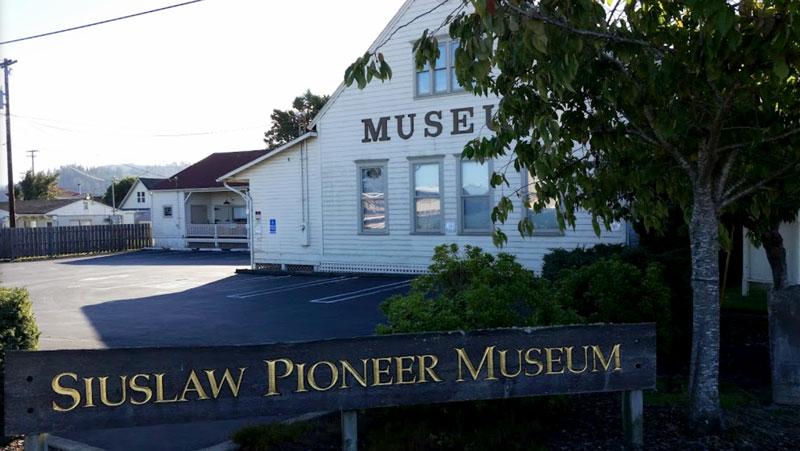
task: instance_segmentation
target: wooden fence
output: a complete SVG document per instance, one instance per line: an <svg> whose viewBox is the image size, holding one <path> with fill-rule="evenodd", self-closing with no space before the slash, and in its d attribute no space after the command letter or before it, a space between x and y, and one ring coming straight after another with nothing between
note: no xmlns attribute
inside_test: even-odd
<svg viewBox="0 0 800 451"><path fill-rule="evenodd" d="M81 253L109 252L139 249L152 245L152 234L150 224L123 224L121 225L104 225L30 228L8 228L0 229L0 259L12 259L29 257L52 256Z"/></svg>

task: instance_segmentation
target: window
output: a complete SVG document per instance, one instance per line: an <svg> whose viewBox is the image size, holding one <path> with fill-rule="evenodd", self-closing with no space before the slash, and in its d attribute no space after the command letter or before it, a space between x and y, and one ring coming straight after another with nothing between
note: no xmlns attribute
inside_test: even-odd
<svg viewBox="0 0 800 451"><path fill-rule="evenodd" d="M433 68L429 62L424 69L416 72L416 96L421 97L448 93L463 90L463 88L458 82L455 75L455 57L456 49L458 49L459 43L454 41L447 41L439 44L439 55Z"/></svg>
<svg viewBox="0 0 800 451"><path fill-rule="evenodd" d="M536 185L538 180L525 169L523 176L524 184L523 190L526 196L524 201L525 213L534 226L534 235L564 235L559 228L556 211L557 205L555 200L551 200L546 203L540 212L537 212L532 208L537 199Z"/></svg>
<svg viewBox="0 0 800 451"><path fill-rule="evenodd" d="M137 192L137 203L145 203L145 192Z"/></svg>
<svg viewBox="0 0 800 451"><path fill-rule="evenodd" d="M442 201L442 169L441 158L427 158L421 159L411 158L411 201L413 232L423 234L444 234L444 228Z"/></svg>
<svg viewBox="0 0 800 451"><path fill-rule="evenodd" d="M461 160L459 164L459 205L460 233L470 233L487 234L492 232L491 212L492 208L492 192L490 187L491 161L482 164L476 161L469 161Z"/></svg>
<svg viewBox="0 0 800 451"><path fill-rule="evenodd" d="M388 209L386 195L387 182L386 159L379 162L362 162L358 163L359 192L358 197L359 207L359 232L367 234L374 233L388 233L387 225Z"/></svg>
<svg viewBox="0 0 800 451"><path fill-rule="evenodd" d="M172 217L173 213L172 206L168 205L164 206L163 207L163 217L168 218L168 217Z"/></svg>
<svg viewBox="0 0 800 451"><path fill-rule="evenodd" d="M247 211L246 207L235 206L232 210L233 221L238 224L243 224L247 223Z"/></svg>

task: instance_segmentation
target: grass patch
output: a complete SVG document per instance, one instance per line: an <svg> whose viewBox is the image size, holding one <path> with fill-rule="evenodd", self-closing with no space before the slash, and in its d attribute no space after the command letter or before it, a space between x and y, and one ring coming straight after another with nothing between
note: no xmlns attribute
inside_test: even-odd
<svg viewBox="0 0 800 451"><path fill-rule="evenodd" d="M768 291L764 289L751 290L747 296L742 296L741 291L735 287L731 287L725 290L725 294L724 301L722 305L722 310L736 310L752 312L767 313L767 295Z"/></svg>

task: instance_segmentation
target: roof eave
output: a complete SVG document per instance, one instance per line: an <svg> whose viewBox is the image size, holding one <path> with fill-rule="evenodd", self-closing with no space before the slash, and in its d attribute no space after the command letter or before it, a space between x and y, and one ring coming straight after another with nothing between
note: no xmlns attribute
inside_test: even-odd
<svg viewBox="0 0 800 451"><path fill-rule="evenodd" d="M258 164L263 161L288 149L310 138L313 138L317 136L317 132L308 132L281 146L225 174L216 179L216 181L221 183L233 178L237 174Z"/></svg>

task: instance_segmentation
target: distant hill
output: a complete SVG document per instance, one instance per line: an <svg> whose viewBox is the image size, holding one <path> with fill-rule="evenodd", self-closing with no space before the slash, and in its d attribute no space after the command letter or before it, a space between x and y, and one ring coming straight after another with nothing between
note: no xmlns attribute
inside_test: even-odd
<svg viewBox="0 0 800 451"><path fill-rule="evenodd" d="M79 165L62 166L57 170L60 174L59 181L59 187L81 193L91 193L97 197L102 196L114 177L118 179L131 176L135 177L158 178L166 178L188 167L191 163L173 163L162 165L109 165L93 167L86 167Z"/></svg>

